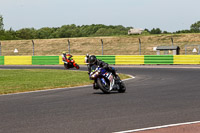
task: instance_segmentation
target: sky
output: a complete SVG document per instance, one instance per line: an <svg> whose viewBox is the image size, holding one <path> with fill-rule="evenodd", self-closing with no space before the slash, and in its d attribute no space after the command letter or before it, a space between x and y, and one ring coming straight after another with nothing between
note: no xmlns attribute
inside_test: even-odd
<svg viewBox="0 0 200 133"><path fill-rule="evenodd" d="M11 28L14 30L18 30L24 28L32 28L39 29L43 27L60 27L63 25L73 24L80 25L102 24L107 25L122 25L125 27L143 28L144 29L146 28L150 30L153 28L159 28L163 31L174 32L180 30L190 29L190 25L200 20L200 0L0 0L0 13L3 17L4 27L7 30Z"/></svg>

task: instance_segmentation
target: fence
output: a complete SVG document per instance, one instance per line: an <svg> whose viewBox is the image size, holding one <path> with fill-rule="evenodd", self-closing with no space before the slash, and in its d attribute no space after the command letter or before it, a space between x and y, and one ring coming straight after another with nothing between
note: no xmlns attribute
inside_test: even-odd
<svg viewBox="0 0 200 133"><path fill-rule="evenodd" d="M185 55L200 55L200 45L194 44L190 44L192 45L185 45Z"/></svg>
<svg viewBox="0 0 200 133"><path fill-rule="evenodd" d="M74 38L66 39L68 38L58 39L52 39L30 40L26 40L4 41L0 41L0 56L56 56L60 56L63 51L67 51L73 55L85 55L86 53L98 55L156 55L156 52L154 48L158 46L169 46L174 45L173 39L169 36L164 37L166 38L154 36L145 36L140 38L134 37L106 37L98 38L100 37L82 38ZM176 42L176 46L177 44L181 49L180 54L185 55L187 50L187 55L188 54L195 54L193 53L189 53L189 51L191 51L189 47L191 43L187 43L187 49L186 51L185 49L185 45L186 43L181 40ZM200 43L200 40L197 40L196 44ZM17 52L14 53L15 48Z"/></svg>
<svg viewBox="0 0 200 133"><path fill-rule="evenodd" d="M139 55L135 56L125 55L106 55L104 56L101 55L97 56L97 58L102 60L109 64L116 65L134 65L153 64L200 64L200 55L155 55ZM63 64L61 56L0 56L0 65L61 65ZM84 55L76 55L75 54L74 59L78 64L82 65L86 64L84 62Z"/></svg>

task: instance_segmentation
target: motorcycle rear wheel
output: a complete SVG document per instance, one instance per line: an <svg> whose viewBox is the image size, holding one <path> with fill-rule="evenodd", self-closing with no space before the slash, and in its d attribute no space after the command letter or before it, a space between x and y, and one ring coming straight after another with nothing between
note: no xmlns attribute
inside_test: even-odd
<svg viewBox="0 0 200 133"><path fill-rule="evenodd" d="M76 69L80 69L80 67L77 63L76 65Z"/></svg>
<svg viewBox="0 0 200 133"><path fill-rule="evenodd" d="M126 90L125 84L121 81L120 85L120 89L117 91L120 93L124 93Z"/></svg>
<svg viewBox="0 0 200 133"><path fill-rule="evenodd" d="M124 93L126 91L126 87L123 81L122 82L120 78L117 74L116 79L118 82L120 89L117 91L120 93Z"/></svg>
<svg viewBox="0 0 200 133"><path fill-rule="evenodd" d="M102 91L103 93L108 94L110 93L110 88L109 90L110 86L108 84L108 82L106 86L103 84L100 78L97 79L97 84Z"/></svg>

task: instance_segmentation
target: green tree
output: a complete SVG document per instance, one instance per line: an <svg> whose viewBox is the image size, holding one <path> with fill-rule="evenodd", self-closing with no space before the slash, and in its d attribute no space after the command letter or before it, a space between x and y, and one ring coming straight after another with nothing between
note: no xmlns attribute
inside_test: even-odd
<svg viewBox="0 0 200 133"><path fill-rule="evenodd" d="M149 32L151 32L146 28L145 27L144 31Z"/></svg>
<svg viewBox="0 0 200 133"><path fill-rule="evenodd" d="M25 28L21 29L17 31L16 30L16 35L18 38L25 39L33 39L37 38L36 35L36 30L33 28Z"/></svg>
<svg viewBox="0 0 200 133"><path fill-rule="evenodd" d="M191 30L178 30L180 31L176 31L175 33L191 33Z"/></svg>
<svg viewBox="0 0 200 133"><path fill-rule="evenodd" d="M51 38L51 36L54 31L54 29L52 28L45 27L43 28L42 28L36 31L37 33L37 35L36 35L38 39L47 39Z"/></svg>
<svg viewBox="0 0 200 133"><path fill-rule="evenodd" d="M11 40L18 39L16 36L16 32L11 28L10 29L4 32L4 40Z"/></svg>
<svg viewBox="0 0 200 133"><path fill-rule="evenodd" d="M0 31L4 30L3 26L4 28L3 19L2 15L1 14L0 17Z"/></svg>
<svg viewBox="0 0 200 133"><path fill-rule="evenodd" d="M163 34L168 34L170 32L164 31L163 30Z"/></svg>
<svg viewBox="0 0 200 133"><path fill-rule="evenodd" d="M162 32L159 28L155 28L157 29L153 28L150 32L152 34L161 34Z"/></svg>
<svg viewBox="0 0 200 133"><path fill-rule="evenodd" d="M107 34L107 29L105 28L101 28L94 34L97 36L103 36Z"/></svg>
<svg viewBox="0 0 200 133"><path fill-rule="evenodd" d="M56 31L56 37L58 38L62 38L71 37L71 32L69 31L70 27L69 25L64 25Z"/></svg>
<svg viewBox="0 0 200 133"><path fill-rule="evenodd" d="M190 26L191 33L192 32L199 33L200 31L200 21L199 21L195 23Z"/></svg>

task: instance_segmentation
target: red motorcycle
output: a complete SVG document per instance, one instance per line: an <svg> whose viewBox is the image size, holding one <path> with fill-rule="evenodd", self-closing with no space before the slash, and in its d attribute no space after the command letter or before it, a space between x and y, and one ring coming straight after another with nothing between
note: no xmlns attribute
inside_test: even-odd
<svg viewBox="0 0 200 133"><path fill-rule="evenodd" d="M80 68L78 64L76 63L74 59L71 59L72 55L70 58L66 58L66 60L63 56L63 60L65 69L73 68L76 67L74 68L79 69Z"/></svg>

